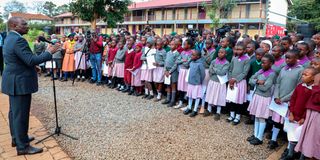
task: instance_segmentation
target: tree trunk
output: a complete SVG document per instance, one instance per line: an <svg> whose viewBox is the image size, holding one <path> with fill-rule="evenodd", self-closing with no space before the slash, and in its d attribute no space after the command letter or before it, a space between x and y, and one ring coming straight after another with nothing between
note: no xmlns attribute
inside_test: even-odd
<svg viewBox="0 0 320 160"><path fill-rule="evenodd" d="M94 13L93 18L93 20L91 22L91 29L96 30L97 16L98 18L97 13Z"/></svg>

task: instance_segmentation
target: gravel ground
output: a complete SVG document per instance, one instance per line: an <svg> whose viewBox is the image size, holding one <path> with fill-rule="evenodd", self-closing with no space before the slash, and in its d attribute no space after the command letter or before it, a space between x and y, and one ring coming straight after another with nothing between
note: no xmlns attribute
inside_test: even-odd
<svg viewBox="0 0 320 160"><path fill-rule="evenodd" d="M56 82L57 98L58 103L60 124L63 132L79 138L79 140L72 140L63 136L57 137L58 142L70 155L76 159L94 160L101 159L220 159L266 159L272 152L267 147L267 139L263 145L257 146L253 146L246 142L246 138L252 134L252 126L247 126L242 123L237 126L233 126L225 122L226 115L222 116L222 120L217 122L211 117L205 117L199 116L191 118L182 114L182 111L169 108L158 103L127 95L105 87L99 87L82 82L76 82L74 87L69 80L68 82ZM40 83L39 92L33 95L32 109L32 113L38 117L48 129L49 131L53 131L54 125L53 94L52 89L52 82L47 78L40 78L39 83Z"/></svg>

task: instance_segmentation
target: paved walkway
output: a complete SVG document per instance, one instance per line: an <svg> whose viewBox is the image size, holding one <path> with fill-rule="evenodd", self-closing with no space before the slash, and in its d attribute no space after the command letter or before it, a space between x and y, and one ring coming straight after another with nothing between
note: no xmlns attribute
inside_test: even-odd
<svg viewBox="0 0 320 160"><path fill-rule="evenodd" d="M43 142L36 145L33 143L49 134L47 131L36 117L32 115L30 116L29 133L37 139L31 143L34 146L43 148L44 152L40 154L31 155L23 156L17 156L16 149L11 146L11 140L8 123L8 111L9 107L8 100L8 96L0 93L0 160L71 160L71 158L63 151L54 138L50 138Z"/></svg>

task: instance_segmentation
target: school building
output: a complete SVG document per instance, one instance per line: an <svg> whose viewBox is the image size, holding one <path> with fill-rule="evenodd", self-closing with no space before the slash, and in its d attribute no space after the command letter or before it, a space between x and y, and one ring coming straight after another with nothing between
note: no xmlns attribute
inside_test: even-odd
<svg viewBox="0 0 320 160"><path fill-rule="evenodd" d="M120 28L126 28L133 34L138 33L147 26L151 26L155 32L159 35L169 34L173 32L180 34L186 33L189 28L197 29L201 30L206 29L213 30L210 26L212 21L206 11L206 6L210 5L211 0L149 0L151 1L133 3L128 7L130 12L124 15L124 22L119 23L117 28L113 28L108 28L106 23L102 21L98 21L97 26L97 32L106 33L110 34ZM238 30L242 33L248 34L252 36L256 34L270 36L275 34L282 35L284 34L287 18L285 17L287 14L289 5L293 5L291 0L233 0L236 5L232 9L232 11L225 15L220 16L220 23L229 25L234 30ZM85 22L70 13L65 13L55 17L56 32L61 34L72 32L75 27L79 27L80 31L90 27L90 22Z"/></svg>

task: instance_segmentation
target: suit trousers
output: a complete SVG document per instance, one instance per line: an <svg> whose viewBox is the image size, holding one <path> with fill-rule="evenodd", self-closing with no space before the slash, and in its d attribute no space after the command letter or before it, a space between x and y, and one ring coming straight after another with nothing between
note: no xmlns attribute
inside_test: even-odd
<svg viewBox="0 0 320 160"><path fill-rule="evenodd" d="M9 112L9 119L10 131L12 139L12 140L16 142L16 149L18 150L22 150L29 146L28 134L29 124L29 120L31 101L31 94L26 94L28 95L16 95L14 96L10 95L9 98L10 107Z"/></svg>

